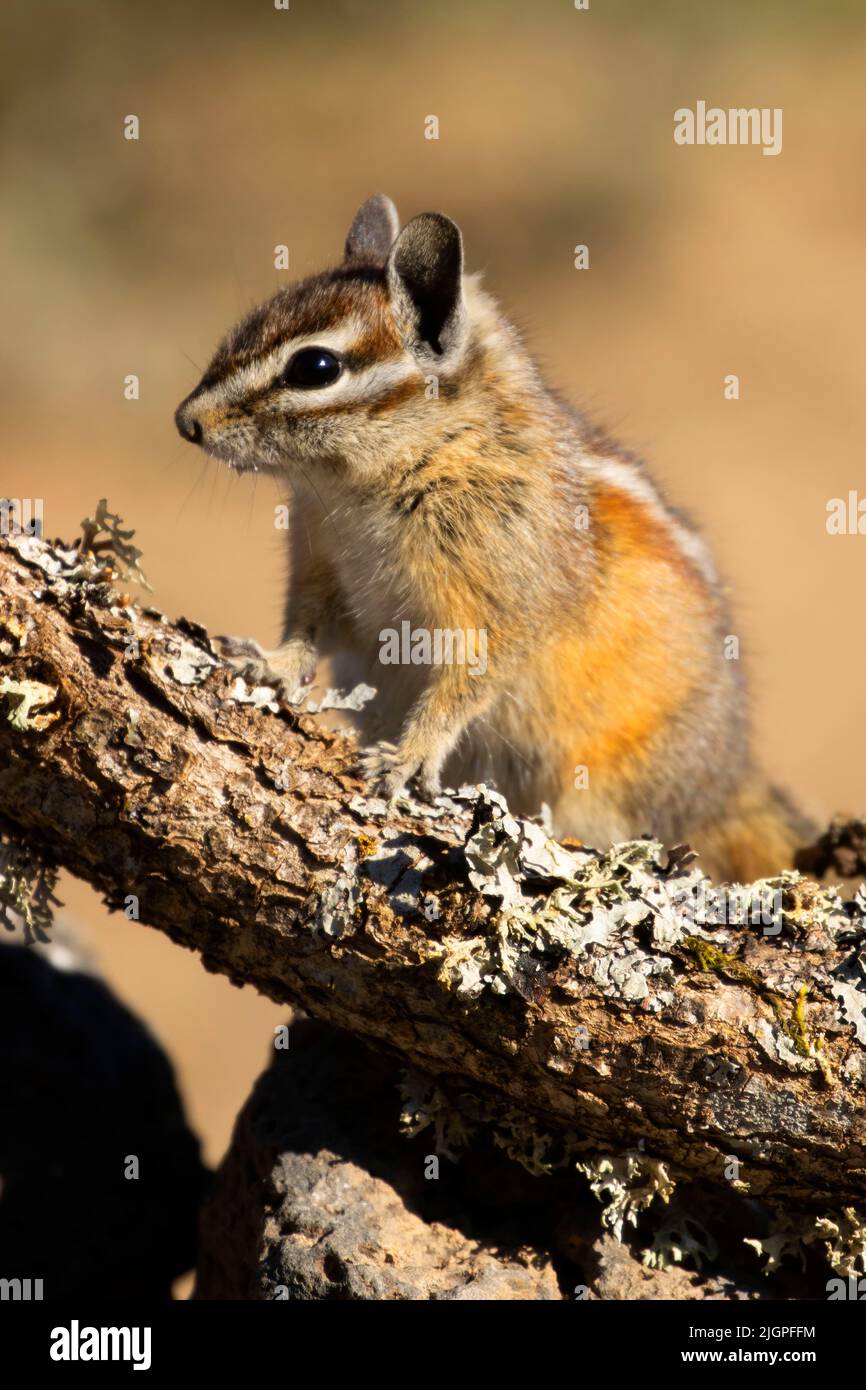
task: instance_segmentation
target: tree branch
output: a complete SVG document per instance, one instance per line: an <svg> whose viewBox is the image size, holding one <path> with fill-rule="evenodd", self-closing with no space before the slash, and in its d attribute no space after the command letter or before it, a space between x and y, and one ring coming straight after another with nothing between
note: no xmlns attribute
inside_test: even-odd
<svg viewBox="0 0 866 1390"><path fill-rule="evenodd" d="M733 1172L753 1195L817 1206L856 1203L866 1196L864 899L843 906L835 892L790 873L745 895L748 911L772 910L763 926L701 923L709 886L689 857L644 840L603 852L553 844L535 824L515 820L491 792L425 807L405 798L390 807L370 796L355 770L353 739L322 729L308 713L236 701L264 701L217 661L203 630L182 620L175 624L112 593L104 553L97 557L21 535L0 543L0 810L15 837L96 887L108 901L200 953L206 967L338 1025L435 1078L440 1094L496 1124L514 1150L542 1165L559 1152L641 1150L664 1161L673 1176L723 1183Z"/></svg>

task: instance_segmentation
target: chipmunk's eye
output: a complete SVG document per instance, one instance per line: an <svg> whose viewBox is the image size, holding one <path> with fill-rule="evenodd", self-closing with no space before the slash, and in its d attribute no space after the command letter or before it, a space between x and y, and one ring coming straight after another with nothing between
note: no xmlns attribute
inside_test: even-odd
<svg viewBox="0 0 866 1390"><path fill-rule="evenodd" d="M309 347L301 350L292 357L282 377L282 384L304 389L325 387L336 380L342 369L340 360L329 350L316 347Z"/></svg>

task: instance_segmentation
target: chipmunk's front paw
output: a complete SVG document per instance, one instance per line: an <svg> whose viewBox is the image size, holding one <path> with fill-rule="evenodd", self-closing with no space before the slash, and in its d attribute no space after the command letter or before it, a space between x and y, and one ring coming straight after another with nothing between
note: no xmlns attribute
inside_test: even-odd
<svg viewBox="0 0 866 1390"><path fill-rule="evenodd" d="M414 778L422 795L429 799L438 795L441 789L439 781L438 768L427 762L412 757L401 747L382 741L361 752L359 760L362 775L373 784L382 795L392 799L405 790L409 782Z"/></svg>
<svg viewBox="0 0 866 1390"><path fill-rule="evenodd" d="M255 640L227 635L214 635L212 641L220 658L249 683L262 683L257 680L251 681L252 677L262 673L266 664L266 653Z"/></svg>
<svg viewBox="0 0 866 1390"><path fill-rule="evenodd" d="M381 741L359 752L358 764L361 775L372 784L376 792L390 799L397 795L405 786L414 769L401 760L399 750L394 744L385 741Z"/></svg>
<svg viewBox="0 0 866 1390"><path fill-rule="evenodd" d="M299 642L289 642L285 646L272 651L265 650L253 639L230 636L216 636L212 639L222 659L249 684L255 686L271 685L288 704L300 689L311 681L316 668L316 655L309 646Z"/></svg>

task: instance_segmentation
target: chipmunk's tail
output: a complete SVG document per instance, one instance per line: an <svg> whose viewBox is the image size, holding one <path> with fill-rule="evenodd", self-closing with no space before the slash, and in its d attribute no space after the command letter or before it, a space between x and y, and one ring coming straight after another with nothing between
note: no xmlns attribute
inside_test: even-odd
<svg viewBox="0 0 866 1390"><path fill-rule="evenodd" d="M816 829L784 792L755 777L745 783L733 797L721 818L701 827L688 837L690 845L699 852L699 864L710 877L718 882L749 883L757 879L774 876L794 866L795 853L815 840Z"/></svg>

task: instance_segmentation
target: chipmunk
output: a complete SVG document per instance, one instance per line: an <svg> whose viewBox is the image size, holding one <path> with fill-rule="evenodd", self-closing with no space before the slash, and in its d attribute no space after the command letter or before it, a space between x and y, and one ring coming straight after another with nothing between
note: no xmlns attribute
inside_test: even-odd
<svg viewBox="0 0 866 1390"><path fill-rule="evenodd" d="M475 276L464 274L461 232L438 212L416 216L401 229L393 202L378 194L363 204L350 226L342 264L281 291L230 331L198 385L175 412L179 434L238 470L271 473L291 490L290 580L281 647L271 653L244 639L222 638L223 654L256 683L276 683L290 693L312 678L320 657L339 654L378 691L361 736L380 738L365 761L392 797L414 777L427 795L447 784L487 781L504 794L513 812L533 816L547 803L554 833L597 846L650 834L669 845L688 841L709 874L745 882L786 868L809 830L781 793L765 784L752 759L744 682L724 643L731 629L712 559L695 529L665 501L643 466L549 390L516 331ZM460 634L483 635L484 661L461 660ZM393 662L395 633L404 659Z"/></svg>

